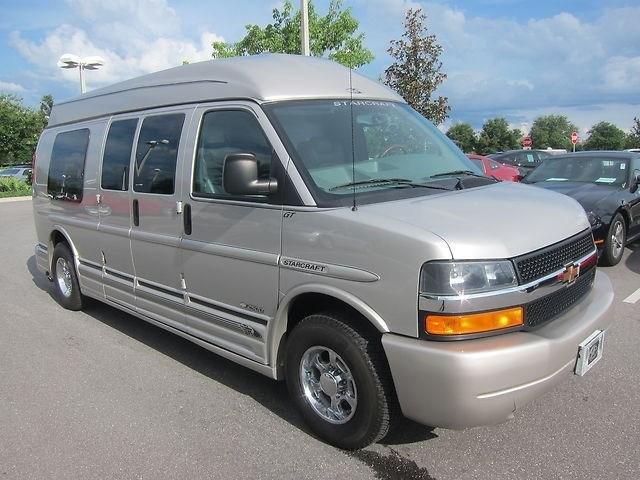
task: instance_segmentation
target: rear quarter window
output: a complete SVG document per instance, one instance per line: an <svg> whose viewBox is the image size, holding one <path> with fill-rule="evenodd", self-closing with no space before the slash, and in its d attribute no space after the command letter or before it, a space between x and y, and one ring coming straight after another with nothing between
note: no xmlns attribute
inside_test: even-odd
<svg viewBox="0 0 640 480"><path fill-rule="evenodd" d="M81 203L83 195L83 186L85 162L90 133L87 128L59 133L54 140L48 174L47 193L55 200L61 200Z"/></svg>

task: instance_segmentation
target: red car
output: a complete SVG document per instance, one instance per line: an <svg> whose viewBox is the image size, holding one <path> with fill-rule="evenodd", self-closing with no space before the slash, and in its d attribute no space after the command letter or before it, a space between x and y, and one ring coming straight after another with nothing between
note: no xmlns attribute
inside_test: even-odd
<svg viewBox="0 0 640 480"><path fill-rule="evenodd" d="M495 177L497 180L519 182L523 178L517 168L512 166L502 164L485 156L473 154L468 154L467 157L475 163L482 170L485 175Z"/></svg>

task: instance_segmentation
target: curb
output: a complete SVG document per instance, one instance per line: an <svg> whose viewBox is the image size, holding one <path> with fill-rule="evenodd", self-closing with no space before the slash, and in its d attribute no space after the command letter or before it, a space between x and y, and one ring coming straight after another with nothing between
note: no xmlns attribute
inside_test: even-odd
<svg viewBox="0 0 640 480"><path fill-rule="evenodd" d="M20 202L24 201L28 201L32 200L32 199L31 195L26 195L28 196L12 197L0 198L0 203Z"/></svg>

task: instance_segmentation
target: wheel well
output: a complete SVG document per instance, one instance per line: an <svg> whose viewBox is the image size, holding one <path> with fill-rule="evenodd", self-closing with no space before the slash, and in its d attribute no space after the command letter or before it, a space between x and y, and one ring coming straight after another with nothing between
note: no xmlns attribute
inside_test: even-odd
<svg viewBox="0 0 640 480"><path fill-rule="evenodd" d="M620 213L623 217L625 224L625 233L628 233L628 231L630 224L630 217L629 212L621 208L619 209L618 209L617 213Z"/></svg>
<svg viewBox="0 0 640 480"><path fill-rule="evenodd" d="M352 306L339 299L325 294L313 293L306 293L298 296L291 303L288 310L286 334L291 332L300 321L311 314L330 311L339 311L345 313L351 327L364 334L368 334L373 337L380 336L380 332L368 319Z"/></svg>
<svg viewBox="0 0 640 480"><path fill-rule="evenodd" d="M51 234L51 244L55 249L55 247L58 243L63 242L67 244L68 245L69 244L66 238L60 231L56 230L54 230Z"/></svg>

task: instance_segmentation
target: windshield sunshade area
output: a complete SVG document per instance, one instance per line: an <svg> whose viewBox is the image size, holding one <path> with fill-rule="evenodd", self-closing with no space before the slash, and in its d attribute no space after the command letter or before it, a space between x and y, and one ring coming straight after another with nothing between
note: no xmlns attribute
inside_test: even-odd
<svg viewBox="0 0 640 480"><path fill-rule="evenodd" d="M481 171L469 160L433 125L405 104L387 101L365 100L315 100L274 103L265 107L292 154L299 169L306 178L320 206L346 205L350 202L355 190L359 204L390 200L454 189L457 177L482 175Z"/></svg>
<svg viewBox="0 0 640 480"><path fill-rule="evenodd" d="M549 182L572 182L591 183L603 185L625 186L628 178L628 160L603 156L591 156L587 157L560 158L548 159L526 178L526 183Z"/></svg>

